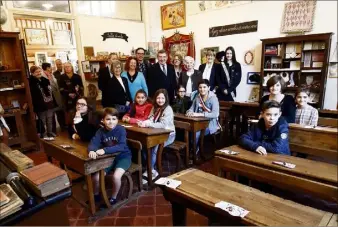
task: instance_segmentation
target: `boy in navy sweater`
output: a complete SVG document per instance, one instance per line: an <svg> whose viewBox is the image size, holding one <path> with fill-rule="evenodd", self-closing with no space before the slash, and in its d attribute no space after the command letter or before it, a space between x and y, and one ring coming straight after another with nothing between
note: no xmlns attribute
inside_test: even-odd
<svg viewBox="0 0 338 227"><path fill-rule="evenodd" d="M281 113L280 104L275 101L271 100L263 103L262 109L262 115L263 117L259 120L258 124L253 126L247 133L242 135L239 140L239 145L248 150L256 152L261 155L267 155L267 153L274 153L279 154L290 155L288 135L288 123L281 117Z"/></svg>
<svg viewBox="0 0 338 227"><path fill-rule="evenodd" d="M105 170L106 174L114 169L113 178L112 176L113 186L112 196L109 200L112 205L116 203L116 198L118 193L121 186L121 179L126 170L130 167L131 163L131 152L127 145L126 140L126 131L124 127L118 125L118 118L119 114L117 110L113 108L105 108L103 111L102 122L104 127L99 129L96 134L92 139L88 147L89 157L95 159L100 155L109 154L120 152L116 157L113 163L110 167ZM98 193L99 187L99 174L97 173L93 176L95 200L96 202L101 199Z"/></svg>

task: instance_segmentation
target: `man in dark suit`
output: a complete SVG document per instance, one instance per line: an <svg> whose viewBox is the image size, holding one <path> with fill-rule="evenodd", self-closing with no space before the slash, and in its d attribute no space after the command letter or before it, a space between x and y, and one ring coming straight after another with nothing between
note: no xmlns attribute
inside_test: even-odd
<svg viewBox="0 0 338 227"><path fill-rule="evenodd" d="M135 54L136 52L136 57L138 61L139 65L139 67L138 71L143 73L144 76L147 82L148 82L148 78L149 70L150 65L148 61L144 60L145 50L144 48L140 47L136 49Z"/></svg>
<svg viewBox="0 0 338 227"><path fill-rule="evenodd" d="M177 84L176 83L176 77L174 67L173 65L167 63L168 56L165 50L160 50L157 55L158 59L158 62L151 67L150 70L148 78L148 84L149 96L152 97L158 89L166 89L168 93L170 104L174 100L175 92Z"/></svg>
<svg viewBox="0 0 338 227"><path fill-rule="evenodd" d="M107 84L108 84L108 80L109 82L111 78L110 71L111 65L114 60L117 60L117 55L113 53L111 53L108 57L106 67L100 68L98 74L99 75L98 80L98 87L102 92L102 94L101 103L103 107L108 107L107 90L105 89Z"/></svg>

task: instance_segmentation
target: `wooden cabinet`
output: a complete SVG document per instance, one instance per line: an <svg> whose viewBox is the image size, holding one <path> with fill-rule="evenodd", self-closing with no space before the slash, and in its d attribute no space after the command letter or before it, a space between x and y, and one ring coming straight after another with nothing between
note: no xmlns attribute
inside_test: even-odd
<svg viewBox="0 0 338 227"><path fill-rule="evenodd" d="M275 75L280 75L285 79L287 86L284 92L294 96L296 90L300 87L306 87L310 89L310 104L316 108L321 108L323 107L326 82L327 77L328 63L332 33L324 33L320 34L316 34L273 38L265 39L261 39L262 43L261 77L260 93L260 97L269 93L266 83L269 78Z"/></svg>
<svg viewBox="0 0 338 227"><path fill-rule="evenodd" d="M35 115L33 109L28 79L29 75L25 66L24 49L19 39L19 32L0 32L0 101L5 111L4 117L11 130L10 134L9 143L10 146L17 145L23 150L31 148L36 146L38 139L35 123Z"/></svg>

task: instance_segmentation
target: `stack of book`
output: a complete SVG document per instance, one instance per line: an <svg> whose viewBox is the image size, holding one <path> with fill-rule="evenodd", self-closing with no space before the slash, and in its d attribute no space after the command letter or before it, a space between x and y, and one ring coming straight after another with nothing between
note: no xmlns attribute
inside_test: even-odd
<svg viewBox="0 0 338 227"><path fill-rule="evenodd" d="M0 185L0 220L20 210L24 203L19 197L13 190L10 185L4 183Z"/></svg>
<svg viewBox="0 0 338 227"><path fill-rule="evenodd" d="M12 170L21 171L34 166L34 164L33 160L32 160L18 150L6 150L2 152L0 152L0 156L4 161L10 168Z"/></svg>

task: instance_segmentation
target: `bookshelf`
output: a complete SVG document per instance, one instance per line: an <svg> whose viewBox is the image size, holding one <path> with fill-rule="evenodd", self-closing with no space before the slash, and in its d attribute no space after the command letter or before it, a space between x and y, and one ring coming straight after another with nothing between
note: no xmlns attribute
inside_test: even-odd
<svg viewBox="0 0 338 227"><path fill-rule="evenodd" d="M19 39L19 32L0 32L0 101L5 111L4 117L11 131L9 135L9 146L16 146L23 151L33 148L38 148L37 144L38 140L35 123L35 115L33 111L32 103L27 72L26 69L24 57L24 48Z"/></svg>
<svg viewBox="0 0 338 227"><path fill-rule="evenodd" d="M294 96L296 91L300 87L305 87L309 88L311 93L310 98L310 104L317 108L322 108L323 106L326 83L328 68L328 64L332 33L323 33L319 34L303 35L262 39L261 81L260 88L260 97L269 94L266 83L269 78L276 75L280 75L285 79L287 86L284 93L289 94Z"/></svg>

